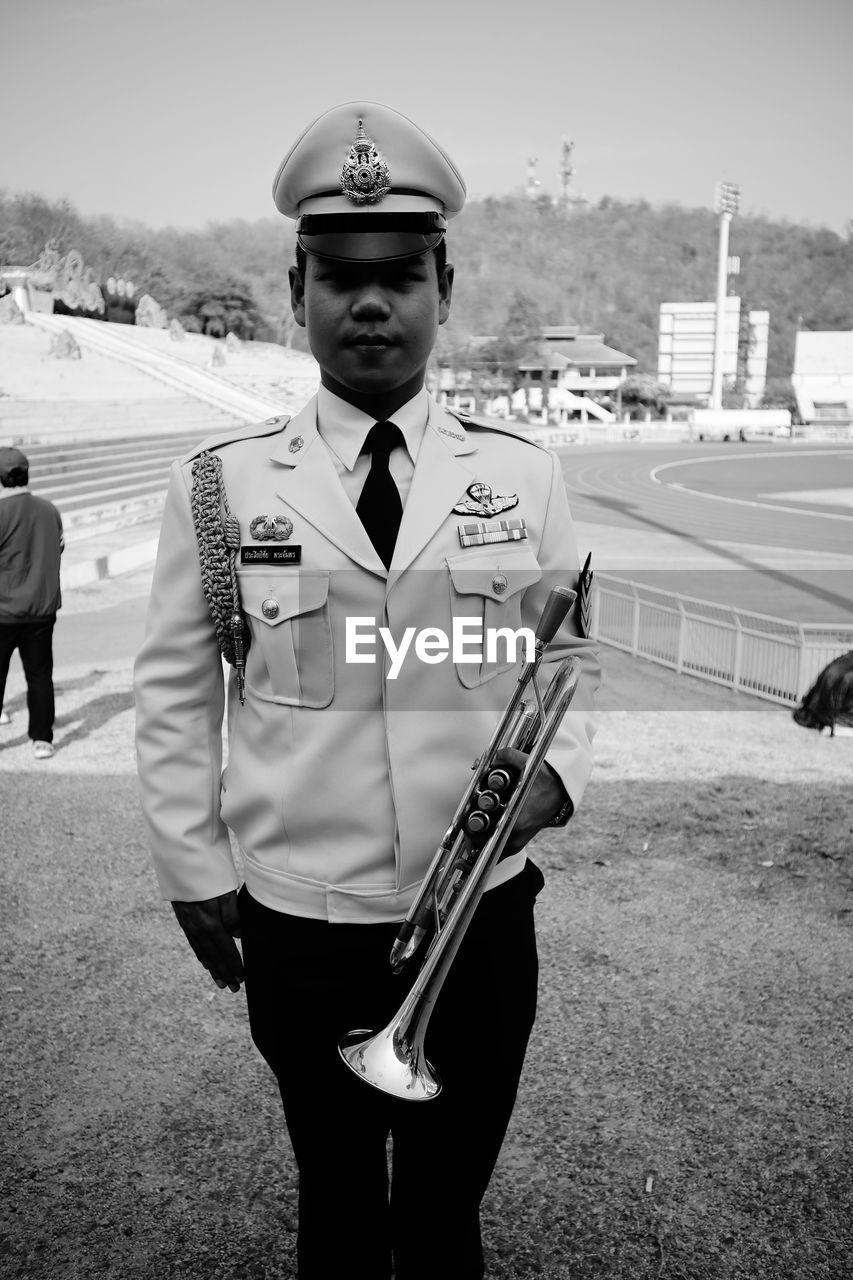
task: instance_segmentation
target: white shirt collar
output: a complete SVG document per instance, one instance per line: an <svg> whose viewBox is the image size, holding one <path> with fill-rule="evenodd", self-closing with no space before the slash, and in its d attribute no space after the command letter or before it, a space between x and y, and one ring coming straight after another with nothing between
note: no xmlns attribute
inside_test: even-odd
<svg viewBox="0 0 853 1280"><path fill-rule="evenodd" d="M10 488L0 486L0 499L8 498L25 494L30 494L29 485Z"/></svg>
<svg viewBox="0 0 853 1280"><path fill-rule="evenodd" d="M318 391L317 410L318 432L348 472L353 470L369 431L375 423L375 419L333 393L321 384ZM402 432L412 464L416 461L428 420L429 400L427 390L423 387L415 396L397 410L390 419Z"/></svg>

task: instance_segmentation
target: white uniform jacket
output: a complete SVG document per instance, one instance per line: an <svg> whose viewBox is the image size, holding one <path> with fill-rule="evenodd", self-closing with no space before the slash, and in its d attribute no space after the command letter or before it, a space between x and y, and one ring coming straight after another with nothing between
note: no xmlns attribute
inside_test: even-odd
<svg viewBox="0 0 853 1280"><path fill-rule="evenodd" d="M377 628L387 627L398 646L406 629L437 628L452 639L454 617L476 618L483 629L534 627L551 585L577 586L578 553L557 457L503 430L461 422L431 402L390 570L386 572L344 490L317 427L316 398L295 416L211 439L172 469L143 646L136 662L137 741L143 810L162 893L171 900L201 900L227 892L240 883L228 830L234 834L243 876L253 897L274 909L327 920L365 922L402 919L516 682L518 664L500 649L496 659L455 664L423 644L418 658L414 638L395 678ZM192 460L203 447L218 453L230 511L239 519L241 547L292 547L287 565L238 562L239 591L251 633L244 706L237 699L233 672L229 685L227 767L222 772L223 669L201 581L199 552L190 509ZM594 644L580 637L572 612L549 650L549 661L576 652L583 661L580 687L548 756L577 808L591 769L592 701L599 674ZM479 521L494 531L503 519L524 520L524 538L462 547L458 528ZM477 481L515 504L493 519L454 510ZM249 531L257 516L286 518L293 526L286 542L261 544ZM522 854L505 859L493 874L492 885L507 878L525 862ZM351 655L376 661L347 661L347 619L363 638ZM468 623L467 656L477 659L476 624Z"/></svg>

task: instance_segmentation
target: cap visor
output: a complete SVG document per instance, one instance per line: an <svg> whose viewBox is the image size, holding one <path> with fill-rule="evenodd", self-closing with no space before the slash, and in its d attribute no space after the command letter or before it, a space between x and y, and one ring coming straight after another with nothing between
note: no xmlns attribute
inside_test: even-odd
<svg viewBox="0 0 853 1280"><path fill-rule="evenodd" d="M309 236L299 232L296 239L306 252L318 257L340 261L367 262L401 259L418 256L434 248L442 240L444 230L426 234L420 234L408 232L376 232L368 231L329 233Z"/></svg>

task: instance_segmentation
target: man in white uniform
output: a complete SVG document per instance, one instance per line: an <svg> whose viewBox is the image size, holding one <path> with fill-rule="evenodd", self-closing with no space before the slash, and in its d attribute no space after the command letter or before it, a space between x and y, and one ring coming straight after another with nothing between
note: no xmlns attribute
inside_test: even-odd
<svg viewBox="0 0 853 1280"><path fill-rule="evenodd" d="M139 767L144 810L158 876L194 951L219 986L238 990L244 978L253 1038L276 1075L300 1175L299 1280L324 1280L347 1273L401 1280L478 1280L484 1273L478 1211L511 1114L536 1001L535 897L544 880L522 849L541 827L567 823L589 778L597 660L574 611L556 635L554 658L576 654L583 664L580 685L437 1002L426 1045L444 1081L439 1099L420 1105L387 1097L350 1073L337 1054L338 1039L353 1028L384 1026L412 979L393 976L388 951L470 775L516 683L518 661L505 642L489 653L475 635L535 626L551 585L576 586L578 558L559 462L552 455L498 427L461 420L440 408L423 389L427 360L452 303L453 269L446 261L445 228L464 205L465 185L444 149L403 115L375 103L348 103L319 116L292 146L274 181L276 207L297 222L297 263L290 271L292 309L322 370L321 390L298 414L213 439L173 468L144 643L136 667ZM228 688L228 763L222 773L221 732L225 701L219 648L234 665ZM461 655L441 648L462 618L467 642ZM385 1152L388 1134L394 1142L390 1194Z"/></svg>

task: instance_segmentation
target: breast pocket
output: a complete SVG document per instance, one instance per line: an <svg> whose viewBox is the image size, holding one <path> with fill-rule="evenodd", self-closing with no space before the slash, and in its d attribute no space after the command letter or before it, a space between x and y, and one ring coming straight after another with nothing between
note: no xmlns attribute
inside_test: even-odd
<svg viewBox="0 0 853 1280"><path fill-rule="evenodd" d="M483 552L471 552L447 558L453 618L473 618L479 621L482 632L482 662L456 662L457 675L465 687L475 687L516 665L525 655L523 638L512 639L521 629L521 604L524 591L542 578L542 570L533 552L528 549L497 554L493 547ZM471 642L467 647L472 654L479 647ZM473 623L469 635L477 635Z"/></svg>
<svg viewBox="0 0 853 1280"><path fill-rule="evenodd" d="M312 708L326 707L332 701L334 690L333 646L328 601L330 574L326 571L268 571L256 570L239 574L241 600L251 628L253 641L247 658L246 683L255 693L268 700Z"/></svg>

